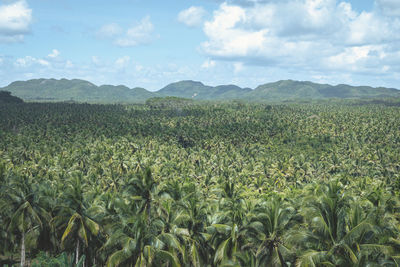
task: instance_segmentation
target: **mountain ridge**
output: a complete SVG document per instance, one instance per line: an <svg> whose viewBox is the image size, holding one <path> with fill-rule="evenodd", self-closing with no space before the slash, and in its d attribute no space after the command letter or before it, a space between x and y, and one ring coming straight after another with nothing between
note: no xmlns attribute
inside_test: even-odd
<svg viewBox="0 0 400 267"><path fill-rule="evenodd" d="M393 88L362 86L353 86L345 84L332 85L328 84L323 84L307 81L283 80L270 83L266 83L258 86L254 89L248 88L242 88L233 84L213 86L206 85L199 81L185 80L171 83L157 91L149 91L140 87L130 88L124 85L102 85L98 86L88 81L79 79L46 79L43 78L24 81L15 81L0 89L3 91L8 91L26 101L69 101L103 103L144 103L148 98L170 96L188 98L199 100L230 100L271 101L341 98L377 98L400 97L400 90Z"/></svg>

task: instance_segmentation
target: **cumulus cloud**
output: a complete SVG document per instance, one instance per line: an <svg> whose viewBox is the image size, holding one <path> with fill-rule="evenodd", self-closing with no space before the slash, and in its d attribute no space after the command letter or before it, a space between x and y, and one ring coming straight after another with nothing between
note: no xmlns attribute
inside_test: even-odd
<svg viewBox="0 0 400 267"><path fill-rule="evenodd" d="M57 49L53 49L46 57L38 57L30 56L20 57L16 59L15 60L12 65L18 69L25 70L29 68L39 68L43 67L47 68L65 66L63 65L70 67L72 66L72 62L68 60L66 61L59 57L60 53Z"/></svg>
<svg viewBox="0 0 400 267"><path fill-rule="evenodd" d="M126 31L125 35L120 38L117 39L116 42L119 46L135 46L139 44L144 44L150 42L152 39L152 34L154 30L154 27L151 21L149 16L147 16L141 20L138 24L130 28Z"/></svg>
<svg viewBox="0 0 400 267"><path fill-rule="evenodd" d="M10 3L11 4L0 5L0 42L19 42L23 41L24 35L30 32L30 26L32 22L32 11L24 0Z"/></svg>
<svg viewBox="0 0 400 267"><path fill-rule="evenodd" d="M115 45L122 47L129 47L150 43L155 38L154 33L154 27L149 16L146 16L139 22L133 26L125 30L121 26L116 23L107 24L103 26L97 31L96 36L99 38L112 40Z"/></svg>
<svg viewBox="0 0 400 267"><path fill-rule="evenodd" d="M226 60L247 65L258 65L279 67L283 69L299 69L320 72L332 70L337 70L337 65L355 72L382 71L381 65L389 66L393 58L397 58L400 45L400 18L382 15L384 8L389 7L393 10L400 6L400 2L392 0L377 0L377 8L370 12L356 12L349 3L332 0L286 0L284 1L244 1L246 4L231 1L222 3L214 12L212 18L204 23L203 30L207 38L201 45L202 50L212 59Z"/></svg>
<svg viewBox="0 0 400 267"><path fill-rule="evenodd" d="M195 6L193 6L189 8L182 11L178 14L178 21L181 22L190 27L200 26L202 24L206 11L201 7Z"/></svg>

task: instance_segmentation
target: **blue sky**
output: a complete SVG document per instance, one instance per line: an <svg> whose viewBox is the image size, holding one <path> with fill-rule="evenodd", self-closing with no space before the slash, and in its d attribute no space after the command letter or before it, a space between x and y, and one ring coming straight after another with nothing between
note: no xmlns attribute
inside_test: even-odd
<svg viewBox="0 0 400 267"><path fill-rule="evenodd" d="M158 90L169 83L181 80L197 80L209 85L230 84L253 88L261 84L282 79L307 80L323 83L381 86L400 88L400 0L361 0L347 1L325 0L197 0L162 1L148 0L116 0L112 1L94 0L0 0L0 86L4 86L15 80L26 80L36 78L76 78L88 80L96 84L122 84L132 87L140 86L150 90Z"/></svg>

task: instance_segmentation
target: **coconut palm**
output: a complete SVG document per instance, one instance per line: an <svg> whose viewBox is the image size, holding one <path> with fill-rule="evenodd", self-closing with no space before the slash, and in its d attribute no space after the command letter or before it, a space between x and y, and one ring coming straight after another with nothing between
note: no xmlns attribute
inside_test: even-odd
<svg viewBox="0 0 400 267"><path fill-rule="evenodd" d="M252 212L253 215L249 222L245 227L244 232L249 241L249 244L245 245L245 249L250 249L255 257L257 263L261 266L287 266L288 259L285 259L284 255L289 254L290 248L287 248L287 244L285 244L285 233L297 222L295 221L296 211L292 206L284 202L277 197L274 197L266 201L260 202Z"/></svg>
<svg viewBox="0 0 400 267"><path fill-rule="evenodd" d="M66 241L70 241L75 244L75 260L76 264L79 262L81 247L80 243L82 240L85 247L89 247L89 242L92 237L95 237L99 234L100 228L99 224L94 221L91 217L90 212L97 208L90 205L84 195L84 189L82 183L82 177L80 173L76 173L67 184L63 195L62 196L63 202L59 212L63 214L53 219L56 226L57 224L59 228L65 225L65 227L61 239L61 244L64 245ZM69 219L66 224L62 221L65 219Z"/></svg>
<svg viewBox="0 0 400 267"><path fill-rule="evenodd" d="M292 241L300 245L304 251L299 257L296 264L299 266L311 266L321 264L337 266L362 266L366 261L379 263L381 260L391 256L393 251L390 245L380 243L377 229L374 227L373 220L374 213L365 212L372 209L371 205L364 211L361 202L357 201L346 195L341 184L337 181L332 181L320 188L321 195L317 198L309 203L309 207L303 210L303 215L308 222L309 230L299 232L292 235ZM375 258L373 255L379 255Z"/></svg>
<svg viewBox="0 0 400 267"><path fill-rule="evenodd" d="M102 249L111 252L107 260L107 266L118 266L122 264L129 266L158 266L166 262L170 263L174 266L180 266L180 262L178 258L178 252L184 252L178 240L172 234L163 232L163 222L157 219L151 220L149 224L145 213L123 219L121 223L116 224L110 236Z"/></svg>
<svg viewBox="0 0 400 267"><path fill-rule="evenodd" d="M21 249L20 250L20 262L21 266L25 266L26 258L26 246L25 242L27 237L34 240L40 233L41 228L43 224L43 220L49 219L47 212L40 207L35 197L37 185L33 184L27 176L11 176L8 185L2 187L0 194L5 201L2 202L2 209L11 211L11 217L7 229L11 232L17 232L19 236Z"/></svg>
<svg viewBox="0 0 400 267"><path fill-rule="evenodd" d="M137 203L139 213L145 212L149 223L151 219L152 203L156 195L157 184L152 175L150 167L146 167L143 171L139 171L136 175L132 177L127 180L124 186L124 192L125 196L129 196L130 199Z"/></svg>

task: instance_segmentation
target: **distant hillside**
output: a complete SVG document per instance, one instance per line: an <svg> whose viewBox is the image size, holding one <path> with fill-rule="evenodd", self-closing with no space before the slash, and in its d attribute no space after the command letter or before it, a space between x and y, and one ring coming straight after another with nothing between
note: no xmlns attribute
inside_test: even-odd
<svg viewBox="0 0 400 267"><path fill-rule="evenodd" d="M67 101L71 100L75 101L84 102L114 103L121 102L125 103L134 102L143 102L149 98L154 96L154 94L142 88L137 88L129 89L128 87L120 85L119 86L107 85L97 86L87 81L75 79L71 80L63 79L59 80L53 79L35 79L33 80L13 82L2 90L10 91L15 95L29 101Z"/></svg>
<svg viewBox="0 0 400 267"><path fill-rule="evenodd" d="M251 92L251 89L248 88L244 89L234 85L223 85L215 87L204 85L203 83L194 81L179 81L181 82L171 83L157 92L163 96L174 96L179 97L190 98L200 100L210 100L233 99L239 99L243 97L247 93Z"/></svg>
<svg viewBox="0 0 400 267"><path fill-rule="evenodd" d="M246 99L253 100L259 99L277 101L285 100L308 99L345 98L356 98L389 97L400 97L400 90L380 87L376 88L365 86L352 86L343 84L334 86L327 84L321 84L304 81L283 80L277 82L261 85L245 96Z"/></svg>
<svg viewBox="0 0 400 267"><path fill-rule="evenodd" d="M87 81L75 79L71 80L63 79L59 80L53 79L33 79L35 80L21 81L14 82L0 90L9 91L14 95L28 101L68 101L104 103L144 103L148 98L169 96L200 100L227 100L240 99L252 101L274 101L295 100L318 99L341 98L387 98L400 97L400 91L396 89L386 88L380 87L376 88L365 86L353 86L342 84L334 86L327 84L321 84L305 81L282 80L277 82L264 84L259 86L253 90L249 88L241 88L235 85L222 85L214 87L195 81L183 81L172 83L156 92L150 92L142 88L135 88L131 89L122 85L117 86L109 85L105 85L97 86Z"/></svg>
<svg viewBox="0 0 400 267"><path fill-rule="evenodd" d="M7 91L0 91L0 103L23 103L23 100L17 97L11 95L11 93Z"/></svg>
<svg viewBox="0 0 400 267"><path fill-rule="evenodd" d="M183 98L171 96L166 96L168 97L156 97L146 100L146 105L153 109L156 108L181 107L179 108L186 107L193 105L194 101L194 100L186 98Z"/></svg>

